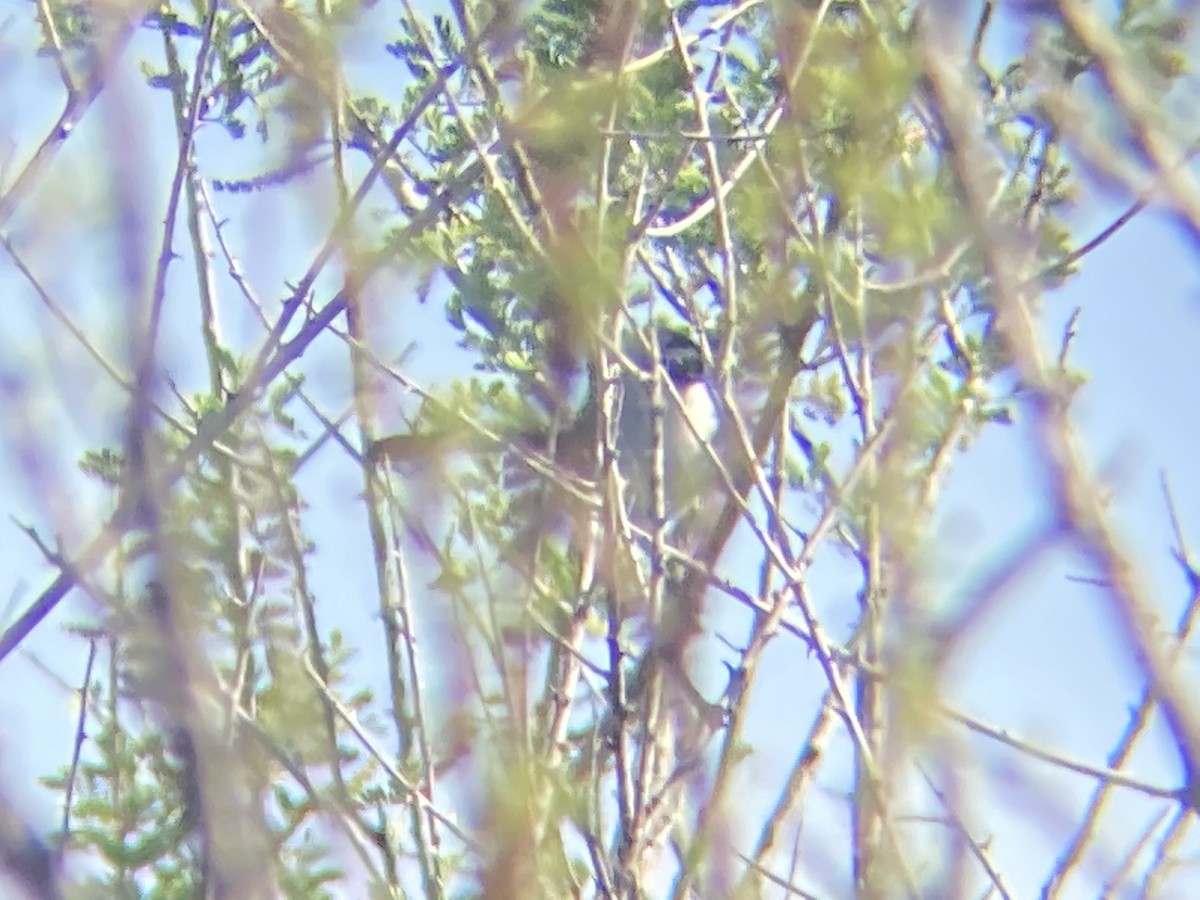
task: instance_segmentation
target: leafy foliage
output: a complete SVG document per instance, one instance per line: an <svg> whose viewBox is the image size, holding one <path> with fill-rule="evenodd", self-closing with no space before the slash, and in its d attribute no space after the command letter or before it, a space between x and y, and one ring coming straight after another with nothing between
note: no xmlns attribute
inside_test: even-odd
<svg viewBox="0 0 1200 900"><path fill-rule="evenodd" d="M899 2L649 4L546 0L531 7L473 0L428 13L352 3L272 6L165 3L139 24L161 42L163 58L143 60L147 109L169 100L182 153L173 188L197 266L207 390L175 397L168 425L135 407L121 444L87 453L82 469L115 499L112 551L89 587L102 602L106 673L85 686L86 753L45 782L70 808L66 849L89 866L74 895L182 897L263 887L288 897L336 896L338 881L365 880L375 895L585 896L757 896L786 855L776 842L800 783L823 763L822 731L836 714L848 720L853 863L839 892L881 897L915 891L920 844L889 810L901 778L876 763L922 749L941 672L910 602L944 472L986 428L1011 422L1025 389L1058 403L1082 377L1062 365L1060 395L1029 376L1011 321L1013 297L1060 285L1078 266L1064 213L1081 190L1062 98L1115 78L1088 37L1045 3L1028 13L1038 28L1024 56L996 61L979 46L944 78L927 11ZM212 305L215 235L230 233L204 205L219 187L249 223L261 198L295 191L330 237L277 312L263 313L230 253L231 280L262 317L267 336L253 353L224 338ZM802 642L830 681L795 773L771 782L779 800L738 863L724 857L717 822L756 756L744 720L761 654L774 639ZM361 508L371 546L383 657L367 655L325 611L362 598L318 595L312 575L331 550L316 543L300 469L335 443L361 469ZM731 436L705 449L715 509L666 509L662 418L678 403L654 355L662 323L697 338ZM376 348L368 284L384 268L406 273L474 363L473 376L427 391ZM1123 2L1110 30L1148 98L1166 98L1185 68L1185 22L1163 2ZM612 393L624 375L656 392L656 422L653 516L631 514ZM319 333L345 342L363 453L320 413L299 361ZM386 371L413 397L405 425L437 449L388 471L379 458L371 385ZM739 616L726 685L694 685L687 655L706 631L705 604ZM97 32L89 5L50 3L43 52L72 61ZM851 559L858 568L836 595L858 598L822 624L813 614L807 573ZM752 577L715 570L736 524L757 542ZM349 70L366 44L379 55L366 88ZM157 265L180 267L168 240ZM337 266L332 300L320 272ZM222 175L232 158L249 174Z"/></svg>

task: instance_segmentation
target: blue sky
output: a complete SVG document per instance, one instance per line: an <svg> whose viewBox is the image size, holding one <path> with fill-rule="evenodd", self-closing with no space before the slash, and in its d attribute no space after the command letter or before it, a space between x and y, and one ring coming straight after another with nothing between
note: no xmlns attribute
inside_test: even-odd
<svg viewBox="0 0 1200 900"><path fill-rule="evenodd" d="M1187 534L1200 530L1200 469L1194 463L1200 432L1193 393L1200 380L1198 276L1195 248L1171 219L1153 212L1142 215L1084 261L1082 273L1043 301L1045 345L1057 348L1065 321L1081 307L1071 358L1090 377L1073 410L1093 467L1107 475L1114 519L1158 600L1164 628L1171 626L1186 597L1186 585L1169 551L1172 539L1158 479L1167 474ZM990 723L1099 767L1123 728L1141 684L1101 589L1069 578L1093 574L1068 546L1056 546L1015 583L957 652L945 699ZM37 526L42 534L90 535L105 500L71 467L80 450L116 438L122 397L47 313L5 256L0 256L0 289L8 308L0 335L0 383L35 386L36 403L7 388L0 401L0 605L11 618L50 581L54 573L8 516ZM148 95L129 64L70 139L8 230L57 299L119 363L124 346L119 301L113 300L115 236L97 241L95 228L109 215L105 186L85 178L118 101L135 103L141 156L148 166L143 185L152 209L162 209L174 155L165 93ZM951 611L991 565L1030 534L1048 512L1049 482L1027 416L1018 414L1016 425L989 429L954 468L936 524L930 602ZM63 635L59 626L86 615L89 606L74 595L0 671L0 776L39 824L51 829L58 819L51 799L32 782L69 761L75 712L62 683L78 685L87 651L83 641ZM963 732L957 732L982 789L970 812L1019 897L1038 889L1092 785L1088 779L1034 763ZM311 505L305 524L321 549L314 562L313 585L330 619L363 647L356 670L372 679L378 675L380 641L359 472L337 447L330 444L296 479ZM317 189L240 197L217 195L251 283L271 310L324 236L328 199ZM739 815L754 822L778 773L791 762L822 686L818 665L781 640L769 649L749 734L755 745ZM28 157L61 108L62 94L49 61L32 57L32 6L0 0L0 79L23 87L0 114L0 155L4 185ZM414 378L441 384L467 369L435 304L416 306L401 279L387 275L371 285L380 353L393 356L412 334L423 338L410 363ZM203 388L203 361L197 352L189 259L173 266L163 358L182 389ZM808 821L822 813L828 826L809 837L815 888L845 876L837 834L846 812L836 765L826 772ZM311 394L329 416L340 413L350 397L344 345L327 336L304 359ZM1119 857L1165 804L1121 792L1104 826L1105 846ZM1160 732L1135 755L1134 775L1170 787L1180 780L1177 761ZM259 160L243 145L233 152L222 134L208 134L214 178L252 175ZM831 624L848 623L855 611L854 590L830 573L813 589ZM225 285L223 320L229 342L249 351L261 337L253 318ZM1080 239L1089 238L1123 208L1118 197L1075 211ZM32 481L16 451L33 428L48 480ZM739 614L715 609L710 615L712 630L734 640L746 624ZM724 562L735 573L757 563L739 539ZM1080 880L1066 896L1094 896L1096 885ZM157 60L158 46L143 34L136 49ZM387 64L378 58L355 63L365 73ZM384 415L401 401L393 394L382 399ZM1200 883L1200 873L1184 873L1179 885ZM931 809L927 795L912 802Z"/></svg>

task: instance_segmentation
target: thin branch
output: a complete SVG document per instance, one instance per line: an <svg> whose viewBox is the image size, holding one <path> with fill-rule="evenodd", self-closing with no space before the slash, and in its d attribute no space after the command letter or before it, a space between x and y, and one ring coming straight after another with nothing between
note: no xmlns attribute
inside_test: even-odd
<svg viewBox="0 0 1200 900"><path fill-rule="evenodd" d="M1152 861L1148 867L1142 882L1141 891L1136 895L1142 897L1159 897L1164 896L1163 886L1174 870L1183 866L1176 854L1180 849L1191 825L1195 820L1192 810L1180 804L1175 810L1174 815L1155 851Z"/></svg>
<svg viewBox="0 0 1200 900"><path fill-rule="evenodd" d="M8 236L0 233L0 243L9 255L15 265L53 317L61 324L112 381L128 394L133 391L133 380L122 373L110 362L66 312L58 301L54 299L30 269ZM157 415L179 433L189 438L194 437L194 431L154 401L152 408ZM216 451L226 455L231 451L215 444Z"/></svg>
<svg viewBox="0 0 1200 900"><path fill-rule="evenodd" d="M767 881L785 890L785 897L795 896L805 900L820 900L820 896L809 892L793 884L786 879L774 874L761 863L756 860L739 853L739 857L751 871Z"/></svg>
<svg viewBox="0 0 1200 900"><path fill-rule="evenodd" d="M87 75L82 84L69 94L64 109L29 161L0 198L0 228L5 227L15 212L32 190L40 177L105 87L110 70L117 63L141 22L142 10L137 4L127 6L115 5L108 8L122 19L110 45L92 54L92 59L100 60Z"/></svg>
<svg viewBox="0 0 1200 900"><path fill-rule="evenodd" d="M1173 812L1173 808L1168 806L1159 809L1149 824L1144 828L1142 833L1126 852L1125 857L1115 871L1107 878L1103 888L1102 896L1106 898L1116 896L1120 884L1132 875L1139 859L1150 845L1155 833Z"/></svg>
<svg viewBox="0 0 1200 900"><path fill-rule="evenodd" d="M764 864L773 851L780 837L782 827L789 817L798 812L807 788L815 782L820 764L824 761L825 752L833 735L833 726L838 722L832 694L827 690L814 720L803 740L789 774L776 799L774 806L764 822L750 859L759 864ZM735 896L742 896L748 885L748 872Z"/></svg>
<svg viewBox="0 0 1200 900"><path fill-rule="evenodd" d="M437 818L448 831L461 841L466 849L478 854L483 854L483 848L456 824L453 817L442 813L417 785L413 784L392 762L390 756L377 747L370 733L358 720L357 716L337 698L327 684L323 683L306 659L305 670L327 704L331 706L367 752L374 758L396 786L406 794L408 800Z"/></svg>
<svg viewBox="0 0 1200 900"><path fill-rule="evenodd" d="M75 784L81 759L83 745L86 738L86 726L91 686L91 676L97 653L97 640L93 636L89 641L89 648L82 683L78 689L79 701L79 710L73 744L71 759L68 769L60 839L60 851L65 850L69 842L71 833L71 817Z"/></svg>
<svg viewBox="0 0 1200 900"><path fill-rule="evenodd" d="M202 88L213 40L219 3L211 0L195 62L191 87L191 101L184 118L176 120L179 146L169 190L161 243L150 302L149 321L145 338L145 356L141 363L149 368L153 367L163 306L166 294L166 283L170 262L175 256L172 247L178 210L185 183L189 176L196 130L205 94ZM164 38L170 43L170 36Z"/></svg>
<svg viewBox="0 0 1200 900"><path fill-rule="evenodd" d="M1066 372L1067 360L1072 343L1077 333L1076 329L1081 313L1081 307L1076 307L1073 311L1064 329L1063 336L1057 362L1060 371Z"/></svg>
<svg viewBox="0 0 1200 900"><path fill-rule="evenodd" d="M1179 787L1164 787L1133 778L1113 769L1095 767L1044 749L1029 741L1014 736L1005 730L988 725L973 717L947 707L942 710L942 714L975 732L1030 757L1067 771L1086 776L1101 782L1102 786L1121 787L1155 798L1178 800L1180 796Z"/></svg>
<svg viewBox="0 0 1200 900"><path fill-rule="evenodd" d="M1011 891L1005 884L1003 876L997 868L984 844L972 835L944 791L937 786L927 772L922 769L921 774L927 786L937 799L945 812L954 831L970 850L972 855L986 874L991 885L1003 900L1009 900L1013 895Z"/></svg>

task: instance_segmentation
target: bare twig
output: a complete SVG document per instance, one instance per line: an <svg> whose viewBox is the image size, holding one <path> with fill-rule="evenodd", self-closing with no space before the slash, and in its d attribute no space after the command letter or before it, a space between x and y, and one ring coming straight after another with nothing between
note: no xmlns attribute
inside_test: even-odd
<svg viewBox="0 0 1200 900"><path fill-rule="evenodd" d="M71 759L68 769L60 839L60 848L65 849L70 840L71 828L71 816L75 784L81 759L83 745L86 738L86 726L91 685L92 671L97 652L97 640L94 636L89 642L89 648L82 683L78 689L79 699L79 710L73 744Z"/></svg>

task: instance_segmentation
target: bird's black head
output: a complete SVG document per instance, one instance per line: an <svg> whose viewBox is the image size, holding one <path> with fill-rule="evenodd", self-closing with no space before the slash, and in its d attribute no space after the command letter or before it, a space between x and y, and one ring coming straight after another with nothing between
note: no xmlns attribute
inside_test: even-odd
<svg viewBox="0 0 1200 900"><path fill-rule="evenodd" d="M659 347L663 365L676 388L682 388L702 380L704 375L703 358L699 347L688 333L668 328L662 328L659 333Z"/></svg>

